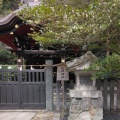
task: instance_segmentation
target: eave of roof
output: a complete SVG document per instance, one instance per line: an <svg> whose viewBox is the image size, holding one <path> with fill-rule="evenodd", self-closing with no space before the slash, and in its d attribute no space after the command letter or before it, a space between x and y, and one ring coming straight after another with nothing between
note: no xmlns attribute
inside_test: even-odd
<svg viewBox="0 0 120 120"><path fill-rule="evenodd" d="M17 50L17 48L13 42L13 37L14 36L10 35L10 32L16 31L18 28L15 28L16 23L19 27L23 25L24 25L24 24L20 18L16 15L17 12L21 10L28 5L24 5L17 10L11 13L7 16L0 20L0 41L4 43L10 47L14 50ZM29 7L30 5L31 7L39 4L39 2L32 2L28 3ZM23 33L19 33L22 35L23 34L26 34L22 32Z"/></svg>
<svg viewBox="0 0 120 120"><path fill-rule="evenodd" d="M8 16L5 17L0 20L0 34L4 34L9 32L13 30L15 25L17 24L20 25L22 24L22 20L16 15L17 12L23 9L27 6L30 5L28 6L33 7L41 3L39 2L30 2L26 5L24 5L17 10L16 10L8 15Z"/></svg>

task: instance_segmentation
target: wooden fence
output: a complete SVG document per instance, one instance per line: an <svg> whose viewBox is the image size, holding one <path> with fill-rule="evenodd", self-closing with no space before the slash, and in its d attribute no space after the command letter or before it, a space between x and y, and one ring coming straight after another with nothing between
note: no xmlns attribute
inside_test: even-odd
<svg viewBox="0 0 120 120"><path fill-rule="evenodd" d="M113 80L109 81L105 80L99 80L96 82L96 86L98 90L102 90L103 96L103 109L106 110L120 110L120 80ZM61 86L60 82L56 82L58 83L54 83L53 88L53 95L54 93L53 97L54 99L55 109L58 110L62 108L62 93ZM64 94L65 98L65 102L64 102L66 110L67 109L69 109L70 101L69 90L73 88L75 84L71 82L66 84L65 85L65 94L64 92L65 96Z"/></svg>
<svg viewBox="0 0 120 120"><path fill-rule="evenodd" d="M113 80L107 81L109 80L104 80L100 81L100 80L96 82L96 86L98 90L102 90L103 96L103 106L104 110L120 110L120 80Z"/></svg>

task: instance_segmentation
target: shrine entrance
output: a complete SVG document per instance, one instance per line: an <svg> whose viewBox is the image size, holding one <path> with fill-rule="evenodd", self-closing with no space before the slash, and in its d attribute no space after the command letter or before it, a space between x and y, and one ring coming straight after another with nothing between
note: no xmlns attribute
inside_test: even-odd
<svg viewBox="0 0 120 120"><path fill-rule="evenodd" d="M28 69L22 70L21 71L17 69L0 69L0 109L45 109L46 107L46 98L45 81L45 70L43 69L36 69L32 70Z"/></svg>

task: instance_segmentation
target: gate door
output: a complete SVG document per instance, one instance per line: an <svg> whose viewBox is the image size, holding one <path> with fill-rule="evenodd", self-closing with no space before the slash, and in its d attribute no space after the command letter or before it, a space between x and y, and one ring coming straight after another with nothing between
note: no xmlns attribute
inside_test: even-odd
<svg viewBox="0 0 120 120"><path fill-rule="evenodd" d="M45 109L46 100L45 99L46 94L45 93L45 84L44 73L44 69L33 70L29 70L25 69L27 70L22 70L22 76L23 80L22 78L21 91L21 108L26 109L32 108L36 108L36 109L38 108Z"/></svg>
<svg viewBox="0 0 120 120"><path fill-rule="evenodd" d="M19 109L20 107L20 85L18 79L18 70L11 70L5 69L1 69L0 72L0 109L10 109L8 108L15 109L13 108Z"/></svg>
<svg viewBox="0 0 120 120"><path fill-rule="evenodd" d="M45 109L46 102L45 97L46 97L45 90L45 84L44 69L34 70L24 70L20 71L16 69L16 70L1 69L0 72L0 109L35 109Z"/></svg>

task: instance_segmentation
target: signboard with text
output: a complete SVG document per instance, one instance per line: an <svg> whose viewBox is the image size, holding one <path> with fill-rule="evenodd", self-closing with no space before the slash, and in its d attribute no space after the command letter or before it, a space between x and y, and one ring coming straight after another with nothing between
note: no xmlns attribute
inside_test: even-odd
<svg viewBox="0 0 120 120"><path fill-rule="evenodd" d="M64 81L68 81L69 79L69 74L65 65L60 65L62 66L58 66L57 69L57 78L58 82L59 80Z"/></svg>

